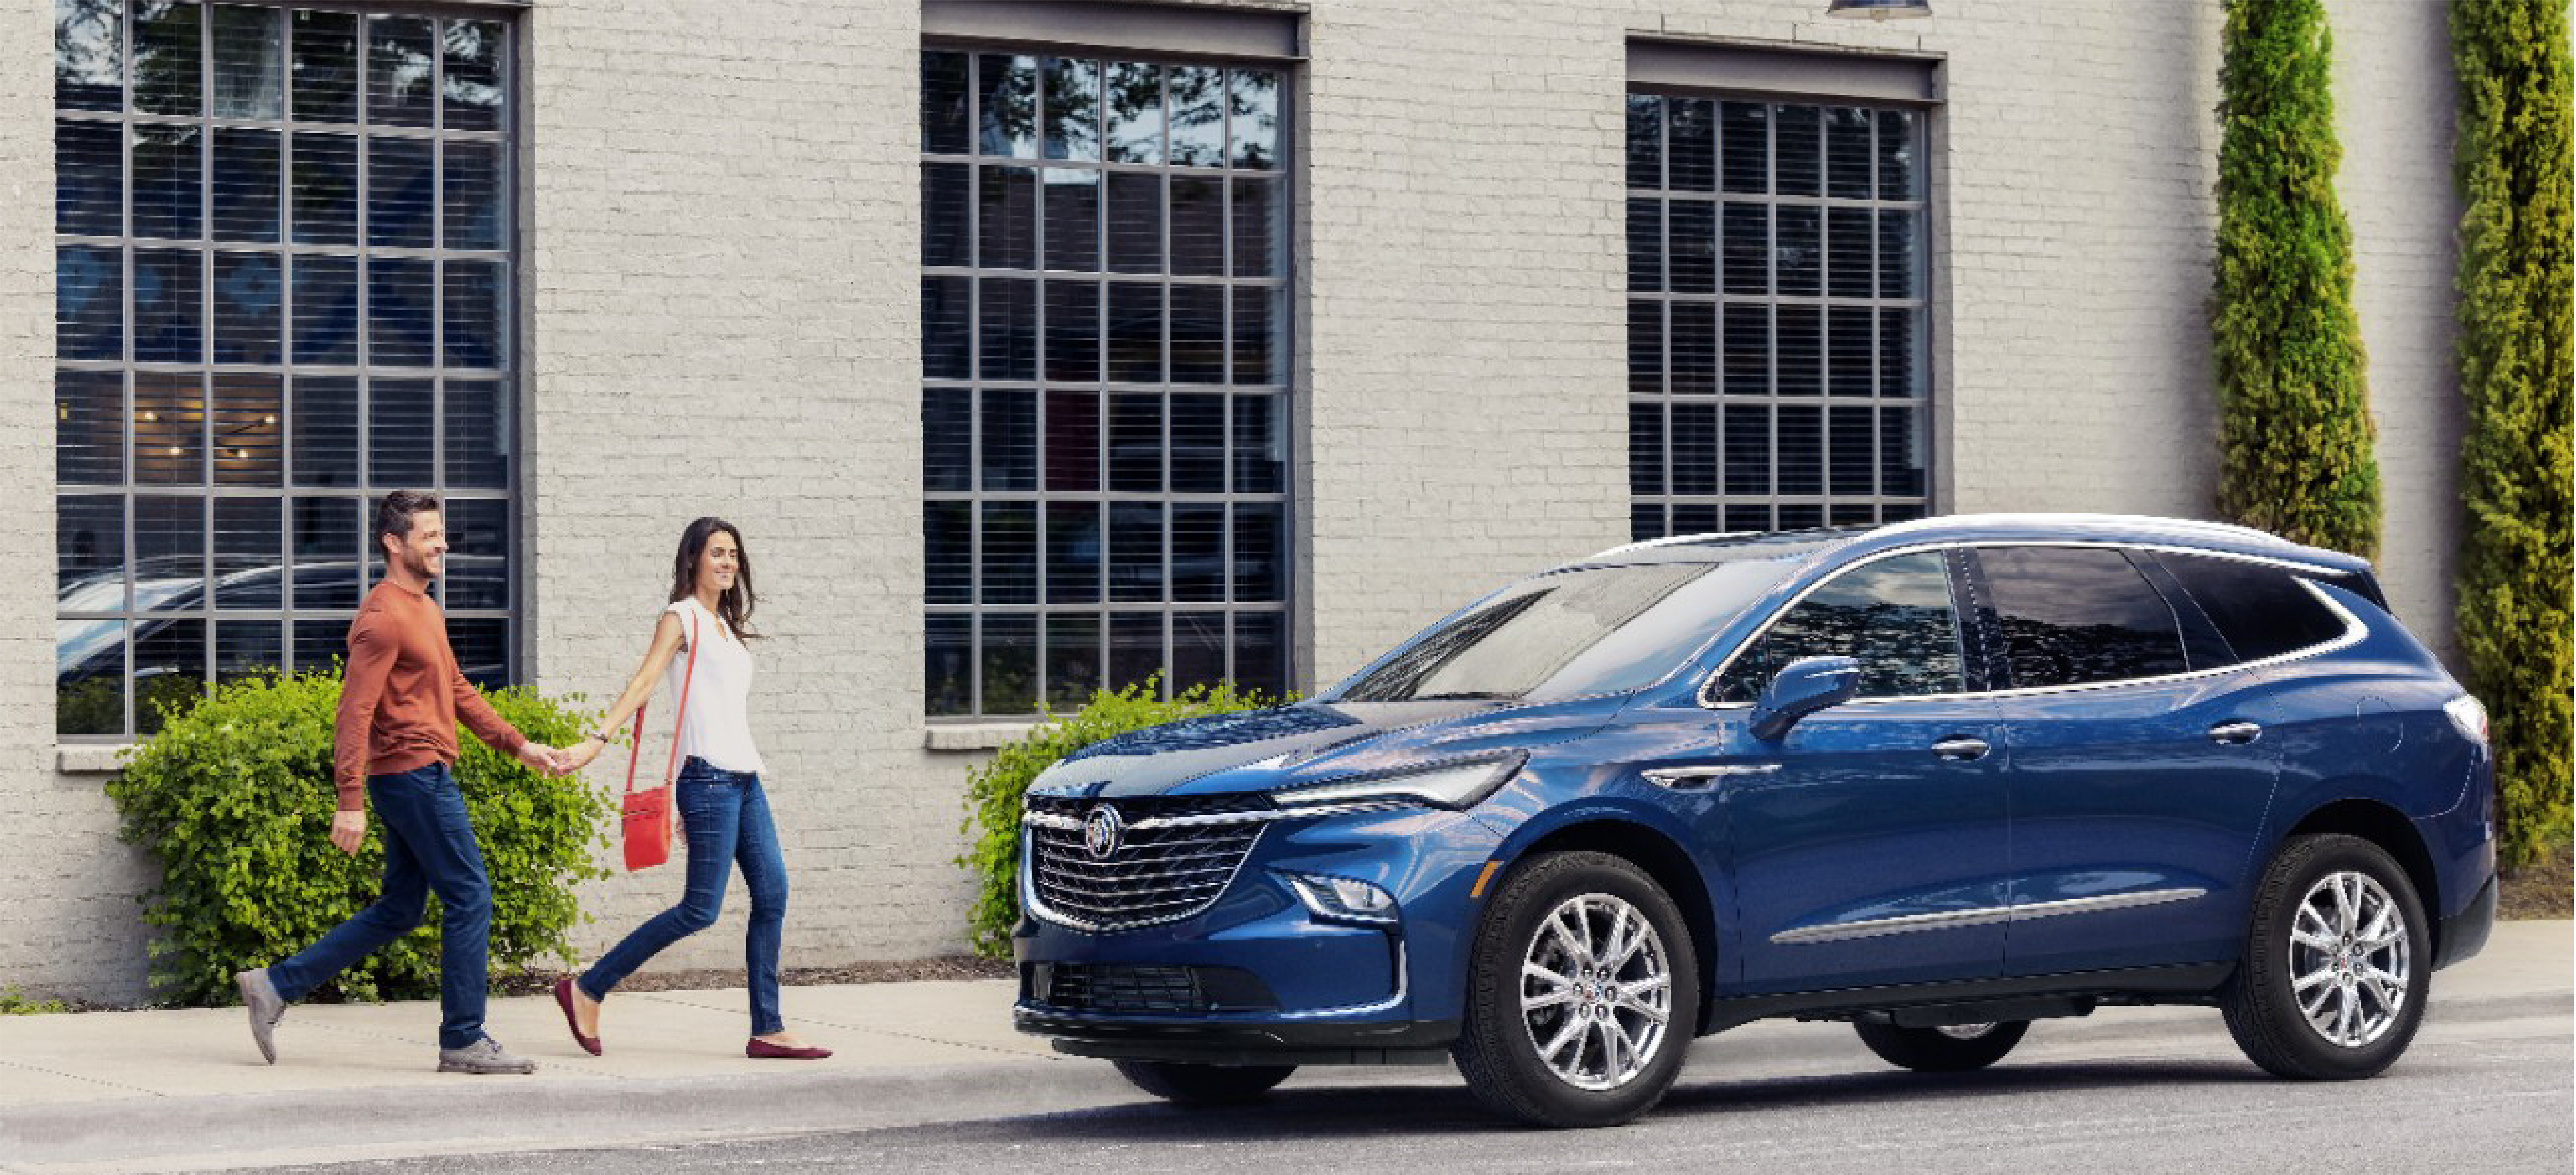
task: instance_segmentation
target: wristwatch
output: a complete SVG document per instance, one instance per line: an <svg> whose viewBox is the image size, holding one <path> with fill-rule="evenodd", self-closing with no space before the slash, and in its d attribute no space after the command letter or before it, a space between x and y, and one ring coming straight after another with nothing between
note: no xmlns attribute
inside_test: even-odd
<svg viewBox="0 0 2576 1175"><path fill-rule="evenodd" d="M614 737L603 732L593 731L588 736L588 738L600 740L604 745L612 745L615 741Z"/></svg>

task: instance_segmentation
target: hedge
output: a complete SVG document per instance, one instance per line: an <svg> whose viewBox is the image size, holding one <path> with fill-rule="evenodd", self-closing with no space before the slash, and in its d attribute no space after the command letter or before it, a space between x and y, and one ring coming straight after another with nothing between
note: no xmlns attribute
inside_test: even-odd
<svg viewBox="0 0 2576 1175"><path fill-rule="evenodd" d="M2331 40L2317 0L2231 0L2226 7L2221 87L2214 333L2221 459L2218 507L2230 519L2304 543L2372 557L2377 547L2380 507L2360 338L2353 308L2350 232L2332 185L2340 157L2330 87Z"/></svg>
<svg viewBox="0 0 2576 1175"><path fill-rule="evenodd" d="M106 790L122 814L121 836L157 857L162 878L145 900L145 922L159 931L151 945L151 981L166 1002L214 1006L237 1001L232 972L281 960L371 903L379 894L383 865L382 825L374 820L359 855L343 854L326 839L336 806L332 749L341 678L337 672L253 677L224 684L194 707L163 709L160 731L133 749ZM573 890L580 881L607 876L594 850L605 847L613 800L577 776L546 777L460 731L455 775L475 830L492 888L491 960L498 969L519 969L540 958L576 961L566 935L581 919ZM434 897L424 926L346 971L319 994L324 999L430 998L438 994L438 913ZM597 717L521 687L486 693L495 710L530 738L555 745L573 741Z"/></svg>
<svg viewBox="0 0 2576 1175"><path fill-rule="evenodd" d="M2475 1L2448 9L2458 88L2456 180L2463 207L2458 275L2461 383L2466 412L2459 491L2467 514L2460 554L2456 621L2472 687L2489 709L2501 805L2500 856L2507 865L2525 863L2570 833L2570 801L2571 594L2571 388L2576 372L2571 356L2571 182L2569 9L2565 0Z"/></svg>

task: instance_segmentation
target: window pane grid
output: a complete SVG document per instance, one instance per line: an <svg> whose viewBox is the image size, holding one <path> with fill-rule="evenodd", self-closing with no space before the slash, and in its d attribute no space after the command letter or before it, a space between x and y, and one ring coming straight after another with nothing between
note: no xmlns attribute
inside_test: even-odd
<svg viewBox="0 0 2576 1175"><path fill-rule="evenodd" d="M1627 134L1632 530L1637 539L1716 530L1779 530L1904 520L1925 513L1923 338L1921 114L1902 109L1640 93L1629 95Z"/></svg>
<svg viewBox="0 0 2576 1175"><path fill-rule="evenodd" d="M508 575L516 545L508 475L513 389L510 356L506 23L338 10L179 5L157 10L75 1L57 5L57 76L117 73L113 102L94 87L58 87L58 137L84 144L115 138L114 177L102 176L107 154L84 155L82 200L61 199L56 245L67 257L113 259L113 269L76 269L61 287L57 317L83 329L57 361L59 448L82 458L61 464L58 626L58 734L117 739L158 727L151 707L266 664L326 665L364 587L381 569L364 532L374 499L393 487L424 488L449 501L450 529L473 587L438 584L471 676L496 684L510 676ZM385 88L363 86L307 105L307 75L359 77L377 26L394 23L419 36ZM417 167L393 204L372 203L366 143L418 144ZM484 152L464 194L481 199L484 219L449 241L447 164L456 144ZM159 188L151 223L137 219L137 145L185 144ZM356 144L359 161L342 173L307 171L298 142ZM404 248L370 245L354 229L408 211ZM398 129L373 103L401 91L424 96ZM308 299L336 265L345 284ZM414 284L369 288L381 271ZM377 469L379 451L403 460Z"/></svg>
<svg viewBox="0 0 2576 1175"><path fill-rule="evenodd" d="M1074 708L1096 687L1118 688L1163 668L1163 692L1228 677L1275 693L1284 687L1284 581L1276 401L1284 397L1284 267L1279 262L1278 74L1240 67L933 49L923 54L925 532L928 545L928 708L933 717L1004 716Z"/></svg>

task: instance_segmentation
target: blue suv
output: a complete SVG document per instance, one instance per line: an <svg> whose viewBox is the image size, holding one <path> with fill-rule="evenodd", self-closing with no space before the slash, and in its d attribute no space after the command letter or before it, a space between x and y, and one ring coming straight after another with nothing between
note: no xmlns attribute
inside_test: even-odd
<svg viewBox="0 0 2576 1175"><path fill-rule="evenodd" d="M1690 1040L1768 1016L1847 1020L1881 1058L1916 1071L1965 1071L2000 1060L2035 1020L2141 1003L2215 1006L2254 1063L2289 1079L2367 1078L2396 1061L2420 1024L2434 971L2479 951L2494 917L2493 777L2483 710L2391 615L2366 562L2232 526L2144 518L2041 515L1938 518L1855 532L1679 538L1624 547L1511 584L1450 615L1320 697L1284 708L1177 723L1108 740L1059 762L1032 784L1024 808L1016 1024L1069 1054L1110 1059L1144 1090L1187 1104L1257 1097L1302 1064L1456 1062L1478 1099L1508 1117L1556 1127L1616 1124L1648 1110L1674 1081Z"/></svg>

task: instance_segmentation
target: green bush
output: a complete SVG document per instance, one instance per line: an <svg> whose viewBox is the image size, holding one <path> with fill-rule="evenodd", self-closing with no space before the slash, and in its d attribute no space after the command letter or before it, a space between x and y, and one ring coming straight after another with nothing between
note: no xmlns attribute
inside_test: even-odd
<svg viewBox="0 0 2576 1175"><path fill-rule="evenodd" d="M45 1015L67 1013L72 1009L60 1000L30 998L15 984L8 984L0 993L0 1015Z"/></svg>
<svg viewBox="0 0 2576 1175"><path fill-rule="evenodd" d="M122 814L122 836L156 855L162 880L146 900L145 922L161 931L151 945L151 979L166 1000L193 1006L234 1002L233 971L282 960L374 901L380 890L384 851L378 822L355 858L334 848L326 839L335 808L332 741L342 679L332 672L243 679L220 686L192 710L166 711L160 732L133 748L107 790ZM575 961L566 933L580 920L573 889L579 881L606 876L593 851L606 845L612 799L575 776L545 777L460 731L455 774L480 844L493 895L491 954L494 965L512 970L541 957ZM437 992L438 920L435 899L422 927L341 974L324 995L358 1000L432 997ZM597 717L518 686L486 695L496 711L532 740L557 744L573 741Z"/></svg>
<svg viewBox="0 0 2576 1175"><path fill-rule="evenodd" d="M2571 209L2571 59L2568 3L2477 1L2448 9L2459 92L2456 179L2463 206L2459 265L2461 386L2466 405L2460 492L2469 518L2462 543L2456 616L2471 687L2489 708L2501 805L2500 854L2507 867L2525 862L2568 835L2570 822L2571 626L2576 620L2571 594L2571 385L2576 383L2576 317L2571 311L2571 237L2576 231Z"/></svg>
<svg viewBox="0 0 2576 1175"><path fill-rule="evenodd" d="M2221 87L2214 329L2221 461L2218 507L2228 518L2305 543L2373 557L2378 541L2380 502L2364 375L2364 354L2352 305L2351 239L2333 184L2339 158L2330 85L2331 39L2317 0L2231 0L2226 7Z"/></svg>
<svg viewBox="0 0 2576 1175"><path fill-rule="evenodd" d="M969 813L961 829L975 837L967 853L955 862L975 875L979 891L968 916L972 949L988 959L1008 957L1010 933L1019 919L1017 880L1022 797L1027 787L1045 769L1076 750L1120 734L1197 716L1251 710L1277 704L1255 693L1237 692L1231 684L1192 687L1168 702L1158 699L1158 682L1152 680L1117 692L1101 691L1076 714L1043 723L1021 739L998 748L992 758L969 774L965 803Z"/></svg>

